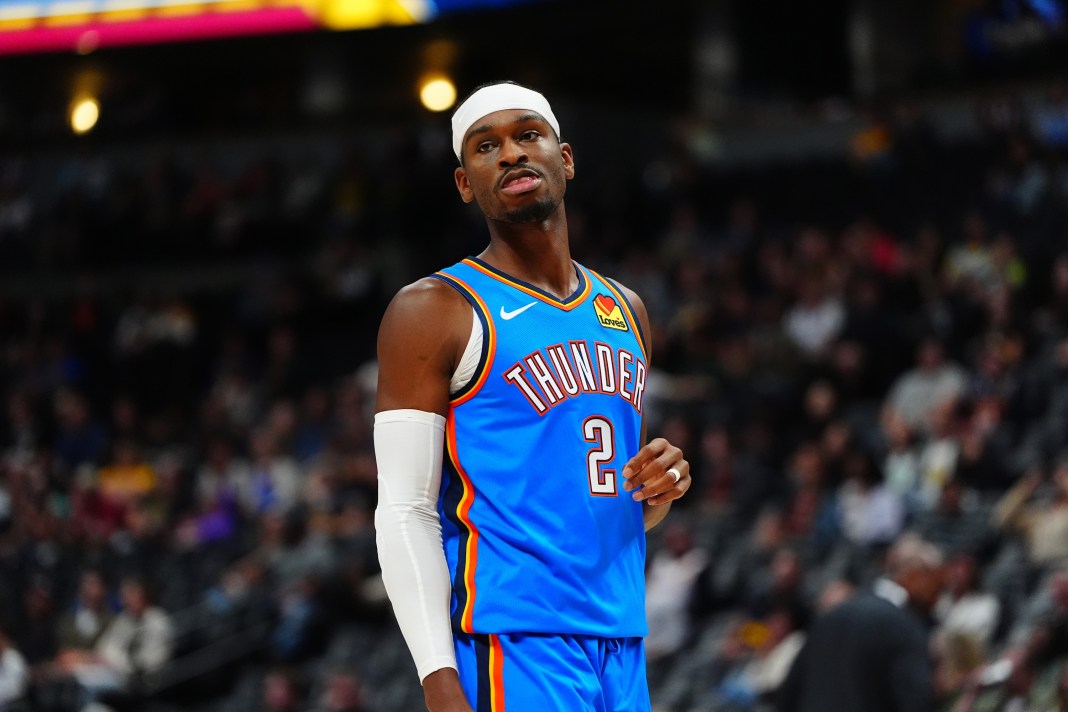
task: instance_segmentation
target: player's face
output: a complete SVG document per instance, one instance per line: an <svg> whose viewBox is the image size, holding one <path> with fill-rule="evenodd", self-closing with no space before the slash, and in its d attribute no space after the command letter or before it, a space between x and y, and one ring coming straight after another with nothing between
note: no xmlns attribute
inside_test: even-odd
<svg viewBox="0 0 1068 712"><path fill-rule="evenodd" d="M463 166L455 170L455 181L464 202L475 201L488 218L502 222L531 223L544 221L559 207L564 195L567 181L574 176L574 162L570 145L559 142L553 129L539 114L525 110L504 110L490 114L480 120L467 132L462 146Z"/></svg>

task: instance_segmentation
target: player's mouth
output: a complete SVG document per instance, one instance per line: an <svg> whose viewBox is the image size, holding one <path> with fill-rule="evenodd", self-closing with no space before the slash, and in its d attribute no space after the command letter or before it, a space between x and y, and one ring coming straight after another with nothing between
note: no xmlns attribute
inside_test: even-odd
<svg viewBox="0 0 1068 712"><path fill-rule="evenodd" d="M507 194L516 195L531 191L540 186L542 179L538 173L531 169L524 168L511 171L502 178L501 184L501 191Z"/></svg>

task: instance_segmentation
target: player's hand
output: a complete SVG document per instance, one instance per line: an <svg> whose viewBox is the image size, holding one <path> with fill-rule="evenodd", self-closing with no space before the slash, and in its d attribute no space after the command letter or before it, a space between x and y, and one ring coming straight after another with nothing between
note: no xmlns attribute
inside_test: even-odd
<svg viewBox="0 0 1068 712"><path fill-rule="evenodd" d="M624 490L634 492L633 497L635 501L645 501L650 505L666 504L683 496L692 484L689 464L683 457L682 450L662 438L656 438L647 444L624 466L622 474L625 479ZM676 470L680 475L677 483L670 469Z"/></svg>
<svg viewBox="0 0 1068 712"><path fill-rule="evenodd" d="M467 700L460 684L457 671L452 668L443 668L427 675L423 682L425 703L429 712L475 712Z"/></svg>

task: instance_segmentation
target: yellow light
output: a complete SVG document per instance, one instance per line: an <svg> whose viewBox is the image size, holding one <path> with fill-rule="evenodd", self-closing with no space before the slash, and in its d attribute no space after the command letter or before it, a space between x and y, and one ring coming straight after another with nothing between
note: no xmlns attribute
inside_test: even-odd
<svg viewBox="0 0 1068 712"><path fill-rule="evenodd" d="M84 134L91 130L96 124L98 120L100 111L100 107L98 101L94 98L89 97L76 100L72 106L70 114L70 125L75 134Z"/></svg>
<svg viewBox="0 0 1068 712"><path fill-rule="evenodd" d="M449 78L438 77L424 81L420 89L420 98L424 107L431 111L438 112L445 111L454 105L457 95L455 86Z"/></svg>

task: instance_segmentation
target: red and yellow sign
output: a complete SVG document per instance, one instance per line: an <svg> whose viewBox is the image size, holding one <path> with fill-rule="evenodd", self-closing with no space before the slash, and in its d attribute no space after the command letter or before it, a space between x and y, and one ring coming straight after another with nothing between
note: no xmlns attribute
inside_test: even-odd
<svg viewBox="0 0 1068 712"><path fill-rule="evenodd" d="M425 22L435 14L435 5L428 0L191 0L0 0L0 54L63 50L88 51L101 47L242 35L329 29L342 30Z"/></svg>

